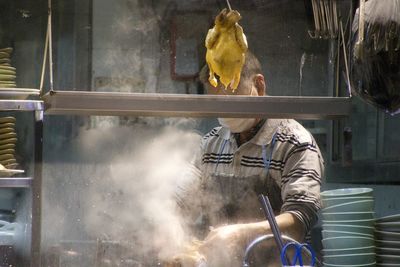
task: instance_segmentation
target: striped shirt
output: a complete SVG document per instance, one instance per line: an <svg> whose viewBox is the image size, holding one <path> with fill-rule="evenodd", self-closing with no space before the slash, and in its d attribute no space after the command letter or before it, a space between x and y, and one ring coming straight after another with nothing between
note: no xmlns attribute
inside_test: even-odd
<svg viewBox="0 0 400 267"><path fill-rule="evenodd" d="M235 138L228 128L216 127L203 137L199 155L196 159L195 165L201 173L198 185L202 191L196 194L196 200L201 199L198 212L207 216L208 224L213 225L265 219L256 195L262 193L268 196L276 213L288 212L293 214L305 225L306 234L317 221L317 213L321 206L320 201L320 187L324 169L323 159L317 144L311 134L300 124L294 120L268 119L252 139L238 147Z"/></svg>

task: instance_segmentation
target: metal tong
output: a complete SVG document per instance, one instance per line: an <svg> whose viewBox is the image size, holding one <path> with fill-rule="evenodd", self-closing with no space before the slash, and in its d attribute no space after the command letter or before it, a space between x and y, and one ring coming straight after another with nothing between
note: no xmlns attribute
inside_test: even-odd
<svg viewBox="0 0 400 267"><path fill-rule="evenodd" d="M261 194L260 196L259 194L259 199L261 203L263 210L268 221L276 244L279 250L279 251L281 255L284 245L281 232L277 224L273 210L269 200L268 197ZM288 259L287 262L289 262Z"/></svg>

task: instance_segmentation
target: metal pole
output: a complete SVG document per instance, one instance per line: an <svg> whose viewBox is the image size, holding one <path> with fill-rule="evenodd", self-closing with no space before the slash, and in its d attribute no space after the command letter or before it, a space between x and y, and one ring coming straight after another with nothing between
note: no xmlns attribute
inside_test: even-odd
<svg viewBox="0 0 400 267"><path fill-rule="evenodd" d="M45 71L46 67L47 56L49 39L49 30L50 16L50 12L48 16L48 21L47 25L45 43L44 54L43 59L41 76L39 88L40 92L40 95L42 95L43 86L44 82Z"/></svg>
<svg viewBox="0 0 400 267"><path fill-rule="evenodd" d="M43 131L43 110L35 111L34 148L34 175L32 183L32 213L31 248L31 267L41 267L41 217L42 195L42 151L43 145L42 141Z"/></svg>
<svg viewBox="0 0 400 267"><path fill-rule="evenodd" d="M49 44L49 65L50 83L50 89L52 92L54 88L53 79L53 66L52 47L52 7L51 0L48 0L49 17L48 26Z"/></svg>

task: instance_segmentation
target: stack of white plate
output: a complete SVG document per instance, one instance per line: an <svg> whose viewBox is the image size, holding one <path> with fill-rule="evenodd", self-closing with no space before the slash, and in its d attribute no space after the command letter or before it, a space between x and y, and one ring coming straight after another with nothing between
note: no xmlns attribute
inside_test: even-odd
<svg viewBox="0 0 400 267"><path fill-rule="evenodd" d="M322 229L323 259L325 267L374 266L376 265L374 237L374 207L373 190L369 188L347 188L327 191L321 193L323 208L321 213L322 217Z"/></svg>
<svg viewBox="0 0 400 267"><path fill-rule="evenodd" d="M376 220L375 229L375 236L376 240L377 266L398 266L400 267L400 214L397 214L380 218Z"/></svg>
<svg viewBox="0 0 400 267"><path fill-rule="evenodd" d="M2 177L11 175L22 172L24 171L18 170L18 164L15 158L15 147L17 140L17 135L15 131L15 125L16 119L13 117L0 117L0 176Z"/></svg>
<svg viewBox="0 0 400 267"><path fill-rule="evenodd" d="M11 66L11 54L13 50L13 49L9 47L7 48L1 48L0 51L0 88L15 88L16 86L16 70L15 68Z"/></svg>

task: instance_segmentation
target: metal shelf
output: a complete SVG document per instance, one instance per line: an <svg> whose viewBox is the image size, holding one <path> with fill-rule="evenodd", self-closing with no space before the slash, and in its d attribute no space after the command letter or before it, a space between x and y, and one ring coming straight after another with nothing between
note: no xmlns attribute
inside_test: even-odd
<svg viewBox="0 0 400 267"><path fill-rule="evenodd" d="M28 111L43 110L44 106L43 101L35 100L12 100L0 99L0 111Z"/></svg>
<svg viewBox="0 0 400 267"><path fill-rule="evenodd" d="M45 105L45 115L82 115L127 116L156 116L179 117L256 117L305 119L311 120L324 119L335 119L349 116L351 109L351 99L347 97L314 97L268 96L260 97L238 96L223 96L176 94L154 94L132 93L73 91L51 91L43 97Z"/></svg>
<svg viewBox="0 0 400 267"><path fill-rule="evenodd" d="M29 177L27 178L0 178L0 188L28 188L31 186L32 182L33 179Z"/></svg>

